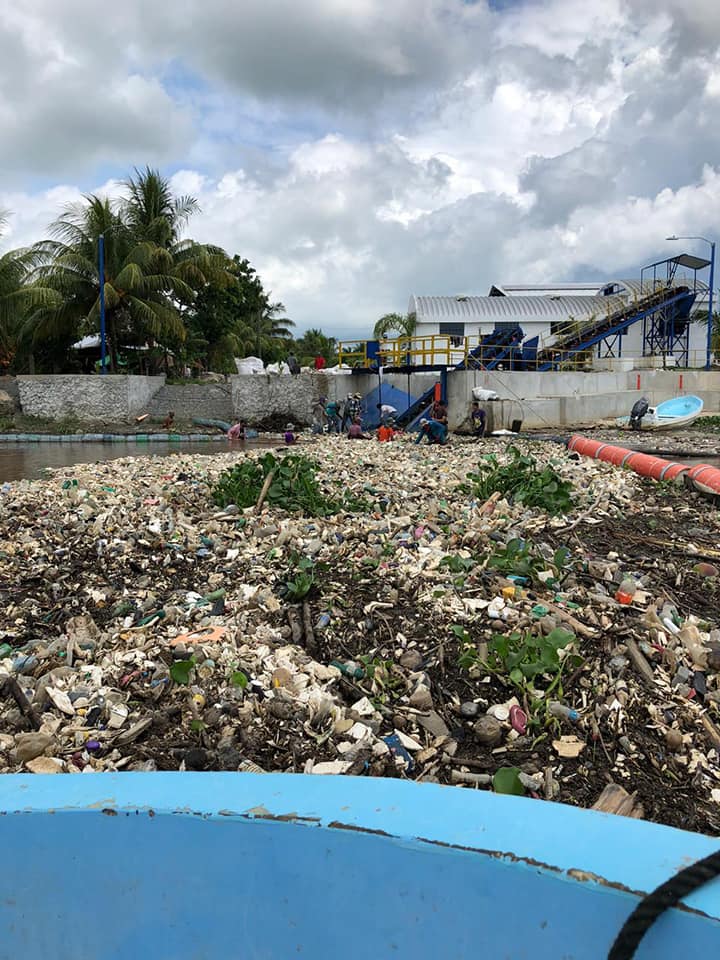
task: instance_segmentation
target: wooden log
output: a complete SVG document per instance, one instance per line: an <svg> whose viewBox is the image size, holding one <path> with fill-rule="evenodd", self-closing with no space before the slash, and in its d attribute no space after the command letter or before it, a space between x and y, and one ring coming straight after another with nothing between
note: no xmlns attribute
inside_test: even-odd
<svg viewBox="0 0 720 960"><path fill-rule="evenodd" d="M653 670L642 652L632 638L628 636L624 640L628 653L636 668L643 678L652 685L656 682Z"/></svg>
<svg viewBox="0 0 720 960"><path fill-rule="evenodd" d="M254 509L255 514L259 513L266 497L275 475L276 470L272 469L268 474L263 484Z"/></svg>
<svg viewBox="0 0 720 960"><path fill-rule="evenodd" d="M302 606L302 620L304 628L305 638L305 646L309 653L314 656L317 651L317 647L313 628L309 603L304 602Z"/></svg>
<svg viewBox="0 0 720 960"><path fill-rule="evenodd" d="M702 714L701 720L707 734L716 749L720 749L720 731L713 721L706 714Z"/></svg>
<svg viewBox="0 0 720 960"><path fill-rule="evenodd" d="M297 607L291 605L287 610L288 621L292 631L292 642L299 645L302 643L303 631L301 615Z"/></svg>
<svg viewBox="0 0 720 960"><path fill-rule="evenodd" d="M630 794L621 786L611 782L605 787L597 801L593 804L592 809L608 813L635 818L644 818L644 810L641 803L636 800L636 793Z"/></svg>
<svg viewBox="0 0 720 960"><path fill-rule="evenodd" d="M572 627L574 631L580 635L588 638L592 638L596 636L595 631L586 626L565 610L548 600L542 598L539 602L558 617Z"/></svg>
<svg viewBox="0 0 720 960"><path fill-rule="evenodd" d="M19 684L16 678L12 677L8 677L0 688L0 695L12 697L21 713L29 722L35 731L40 730L40 723L31 704Z"/></svg>

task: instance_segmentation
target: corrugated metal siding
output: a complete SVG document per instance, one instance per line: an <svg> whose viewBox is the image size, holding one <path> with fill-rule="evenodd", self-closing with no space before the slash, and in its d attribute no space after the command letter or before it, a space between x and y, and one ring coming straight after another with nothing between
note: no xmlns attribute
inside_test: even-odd
<svg viewBox="0 0 720 960"><path fill-rule="evenodd" d="M459 300L454 297L435 297L413 296L410 302L411 311L416 314L418 324L436 322L447 319L469 322L484 322L493 321L504 322L515 321L519 323L535 321L560 322L565 321L570 317L581 319L605 314L609 310L618 309L625 304L627 298L620 296L599 297L575 296L552 297L548 296L516 297L469 297Z"/></svg>

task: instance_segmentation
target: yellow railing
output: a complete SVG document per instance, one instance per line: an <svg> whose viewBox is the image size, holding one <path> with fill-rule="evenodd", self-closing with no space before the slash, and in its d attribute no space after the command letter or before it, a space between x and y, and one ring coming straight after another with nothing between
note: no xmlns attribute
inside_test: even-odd
<svg viewBox="0 0 720 960"><path fill-rule="evenodd" d="M569 337L579 337L592 326L603 320L608 321L615 320L619 322L624 314L642 305L642 301L648 301L648 308L654 299L663 300L661 295L669 287L665 281L657 280L642 281L641 289L630 296L622 307L614 306L610 297L603 311L578 320L571 317L566 323L555 325L551 332L540 337L537 353L539 357L550 352L554 350L563 352L563 344ZM588 351L579 351L578 360L581 367L586 361L582 355ZM567 364L563 360L562 367Z"/></svg>
<svg viewBox="0 0 720 960"><path fill-rule="evenodd" d="M384 367L414 366L431 365L453 367L463 364L467 366L480 366L496 356L497 348L506 349L505 341L497 344L487 343L488 334L459 337L442 334L431 334L383 340L379 342L375 357L368 355L368 345L376 341L341 341L338 345L338 362L347 366L368 368L379 363ZM481 339L485 341L481 350L472 356L479 346Z"/></svg>
<svg viewBox="0 0 720 960"><path fill-rule="evenodd" d="M355 340L351 341L338 341L338 364L342 366L357 367L369 367L373 361L368 359L367 350L367 344L372 341L362 340L362 341Z"/></svg>

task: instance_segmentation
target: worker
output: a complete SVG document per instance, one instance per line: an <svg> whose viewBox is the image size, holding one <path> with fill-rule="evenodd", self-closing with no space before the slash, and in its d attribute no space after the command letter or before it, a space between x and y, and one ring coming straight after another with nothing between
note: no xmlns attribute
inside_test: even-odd
<svg viewBox="0 0 720 960"><path fill-rule="evenodd" d="M297 442L297 438L294 432L295 428L293 423L287 423L284 435L284 441L286 445L293 445Z"/></svg>
<svg viewBox="0 0 720 960"><path fill-rule="evenodd" d="M447 404L440 400L435 400L431 406L430 413L430 419L447 425L448 421L448 411Z"/></svg>
<svg viewBox="0 0 720 960"><path fill-rule="evenodd" d="M245 437L245 425L243 421L239 421L232 426L231 426L227 433L228 440L243 440Z"/></svg>
<svg viewBox="0 0 720 960"><path fill-rule="evenodd" d="M357 439L369 439L371 438L363 433L360 418L356 416L348 429L348 439L352 440Z"/></svg>
<svg viewBox="0 0 720 960"><path fill-rule="evenodd" d="M174 423L174 418L175 416L174 411L170 410L162 425L163 429L167 430L173 427Z"/></svg>
<svg viewBox="0 0 720 960"><path fill-rule="evenodd" d="M446 424L436 420L429 420L424 418L420 420L418 435L414 443L419 444L424 437L427 437L428 443L444 445L447 441L448 437L448 429Z"/></svg>
<svg viewBox="0 0 720 960"><path fill-rule="evenodd" d="M377 432L377 438L379 442L389 442L395 439L396 432L393 421L390 420L386 423L381 423Z"/></svg>
<svg viewBox="0 0 720 960"><path fill-rule="evenodd" d="M341 416L338 403L335 399L329 399L325 407L325 415L327 418L328 432L332 433L341 431Z"/></svg>
<svg viewBox="0 0 720 960"><path fill-rule="evenodd" d="M397 413L397 409L391 405L386 403L379 403L375 405L379 413L381 423L387 423L387 421Z"/></svg>
<svg viewBox="0 0 720 960"><path fill-rule="evenodd" d="M477 438L484 438L486 430L486 414L485 409L481 408L478 401L473 401L472 403L470 416L473 435Z"/></svg>

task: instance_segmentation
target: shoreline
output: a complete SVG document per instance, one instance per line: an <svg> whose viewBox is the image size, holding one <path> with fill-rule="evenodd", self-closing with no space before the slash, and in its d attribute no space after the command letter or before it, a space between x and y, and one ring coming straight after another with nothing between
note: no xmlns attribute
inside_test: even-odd
<svg viewBox="0 0 720 960"><path fill-rule="evenodd" d="M467 773L489 775L510 766L523 773L525 793L591 807L610 779L637 795L647 819L701 832L720 830L720 632L717 628L720 577L700 575L694 567L720 563L718 513L682 487L667 488L595 460L573 460L561 446L512 438L524 455L572 484L570 513L556 516L504 498L479 497L464 485L484 454L495 452L501 465L509 459L506 439L431 447L410 442L352 444L337 438L316 438L292 450L317 461L320 486L327 496L351 494L358 506L324 517L289 515L280 504L231 510L213 503L210 491L223 469L263 456L263 450L128 458L62 469L43 479L6 484L0 496L0 600L0 671L17 677L40 727L42 750L32 759L32 727L13 701L0 701L0 771L233 770L251 762L264 770L390 776L458 784ZM497 636L523 636L529 655L547 637L563 636L570 659L554 689L550 676L522 682L501 663L483 667ZM557 719L546 711L556 699L578 713L578 720ZM631 604L619 604L614 596L627 576L637 587ZM301 590L302 557L313 571L309 590L297 599L288 590ZM506 718L514 703L530 725L522 734ZM482 740L477 723L484 717L492 719L493 742Z"/></svg>

